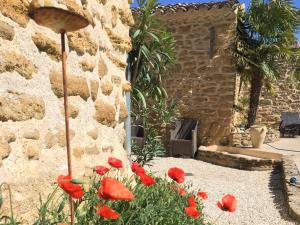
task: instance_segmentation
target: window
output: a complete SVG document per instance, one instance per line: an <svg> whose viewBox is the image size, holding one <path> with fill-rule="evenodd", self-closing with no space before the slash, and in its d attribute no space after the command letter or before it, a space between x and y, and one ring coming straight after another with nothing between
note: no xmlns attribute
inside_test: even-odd
<svg viewBox="0 0 300 225"><path fill-rule="evenodd" d="M216 32L214 27L212 27L209 29L210 35L210 45L209 54L209 58L212 59L213 57L215 52Z"/></svg>

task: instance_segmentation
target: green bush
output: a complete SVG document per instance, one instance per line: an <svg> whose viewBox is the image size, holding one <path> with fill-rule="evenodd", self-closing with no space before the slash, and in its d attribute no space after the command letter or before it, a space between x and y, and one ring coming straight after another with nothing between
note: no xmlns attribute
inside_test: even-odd
<svg viewBox="0 0 300 225"><path fill-rule="evenodd" d="M134 201L109 201L98 198L97 194L101 181L106 176L100 176L95 174L91 181L90 188L85 191L84 197L75 201L75 211L76 225L94 225L98 224L105 225L113 224L118 225L188 225L202 225L208 223L204 223L203 216L197 219L187 216L184 211L184 208L188 206L187 199L192 193L188 194L184 197L180 196L177 190L180 187L174 182L170 182L165 178L154 177L156 183L150 186L146 186L136 178L137 182L134 188L130 188L135 197ZM52 225L69 221L66 212L66 208L68 211L68 196L57 189L56 188L39 210L39 217L33 225ZM106 219L97 214L95 207L98 203L105 201L105 204L120 214L120 218L114 220ZM132 178L121 181L128 187L130 187L129 182L132 182ZM203 206L200 200L197 198L199 212L201 213Z"/></svg>
<svg viewBox="0 0 300 225"><path fill-rule="evenodd" d="M138 146L133 140L132 149L131 149L133 156L134 160L142 165L142 166L147 164L151 161L156 157L165 156L165 150L163 146L162 145L160 137L158 136L156 131L154 130L156 129L150 129L146 136L146 138L145 145L142 147Z"/></svg>

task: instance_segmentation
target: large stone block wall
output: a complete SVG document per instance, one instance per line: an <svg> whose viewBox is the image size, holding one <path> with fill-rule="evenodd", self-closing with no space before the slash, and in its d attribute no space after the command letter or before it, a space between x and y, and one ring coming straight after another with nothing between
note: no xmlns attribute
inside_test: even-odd
<svg viewBox="0 0 300 225"><path fill-rule="evenodd" d="M158 13L159 17L173 33L176 40L176 64L172 69L166 80L164 81L169 97L177 101L181 116L199 120L198 141L203 144L222 143L227 144L233 119L233 106L236 100L235 96L236 86L236 70L227 49L232 32L236 24L236 15L232 8L226 6L213 8L209 9L204 6L196 10L190 9L186 11L179 10L175 13L170 12L163 14Z"/></svg>
<svg viewBox="0 0 300 225"><path fill-rule="evenodd" d="M62 83L60 56L60 35L47 28L38 25L27 16L31 0L0 0L0 183L5 182L12 185L14 208L25 224L30 223L30 219L37 212L39 193L44 197L50 190L58 175L67 173L66 152ZM92 0L87 1L71 0L48 0L44 3L58 5L72 11L84 10L92 16L94 24L80 31L67 34L68 54L67 71L69 83L68 88L69 99L72 155L75 177L89 177L95 165L99 164L106 165L108 156L114 156L123 160L125 164L122 174L130 173L126 152L123 147L125 135L123 122L128 115L125 103L123 86L129 88L125 78L125 71L127 54L131 47L129 35L129 28L134 23L129 6L128 0L112 0L108 1ZM9 205L5 204L0 210L0 214L5 213Z"/></svg>

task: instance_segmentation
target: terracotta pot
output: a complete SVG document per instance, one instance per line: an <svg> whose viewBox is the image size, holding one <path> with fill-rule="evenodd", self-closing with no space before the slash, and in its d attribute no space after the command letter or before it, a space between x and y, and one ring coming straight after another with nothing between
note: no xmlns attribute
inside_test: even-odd
<svg viewBox="0 0 300 225"><path fill-rule="evenodd" d="M254 148L261 148L264 142L266 135L267 131L267 127L265 126L257 125L253 125L255 126L251 126L250 131L250 133L252 144Z"/></svg>

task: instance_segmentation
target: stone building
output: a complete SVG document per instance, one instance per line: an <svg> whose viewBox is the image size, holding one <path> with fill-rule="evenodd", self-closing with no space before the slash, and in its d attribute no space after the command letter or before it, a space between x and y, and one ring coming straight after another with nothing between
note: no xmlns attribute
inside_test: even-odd
<svg viewBox="0 0 300 225"><path fill-rule="evenodd" d="M163 26L166 26L173 34L176 41L176 62L165 81L165 86L170 98L173 98L178 104L180 116L192 118L198 120L200 124L198 128L198 144L213 144L251 145L250 136L248 131L236 129L241 123L241 115L236 106L240 104L240 100L248 97L249 92L248 87L243 87L239 96L240 77L236 70L230 52L231 38L236 28L236 10L239 3L235 0L228 0L221 2L186 4L182 4L159 6L155 12L161 21ZM264 124L271 128L267 134L267 142L273 141L279 138L278 128L280 123L280 118L281 112L288 111L300 112L300 90L299 85L290 83L288 74L274 84L272 93L263 88L261 96L260 105L257 116L257 123ZM247 108L248 104L243 106Z"/></svg>
<svg viewBox="0 0 300 225"><path fill-rule="evenodd" d="M163 24L173 33L176 40L176 64L165 81L165 87L170 97L177 101L181 116L195 119L199 121L198 142L203 144L220 143L225 144L229 142L230 132L233 125L234 112L233 107L236 103L236 92L237 74L228 49L233 32L236 26L236 7L237 1L230 1L214 3L180 4L163 6L157 7L156 13Z"/></svg>
<svg viewBox="0 0 300 225"><path fill-rule="evenodd" d="M39 204L39 192L44 196L50 192L51 186L55 181L58 175L67 173L63 100L60 54L60 35L47 28L37 25L28 15L31 0L0 0L0 183L5 182L11 184L15 210L24 220L24 225L38 212L34 210ZM67 67L68 73L68 88L70 115L71 140L74 176L79 177L86 177L90 176L95 165L99 164L106 165L108 156L114 156L125 161L124 175L131 172L123 145L125 134L123 123L128 114L124 99L124 88L128 88L128 84L125 78L125 71L127 55L131 48L131 41L129 35L129 29L134 23L128 0L80 0L33 0L38 4L59 7L87 16L93 20L93 24L77 32L67 33L68 57ZM6 204L0 209L5 211L8 205Z"/></svg>

